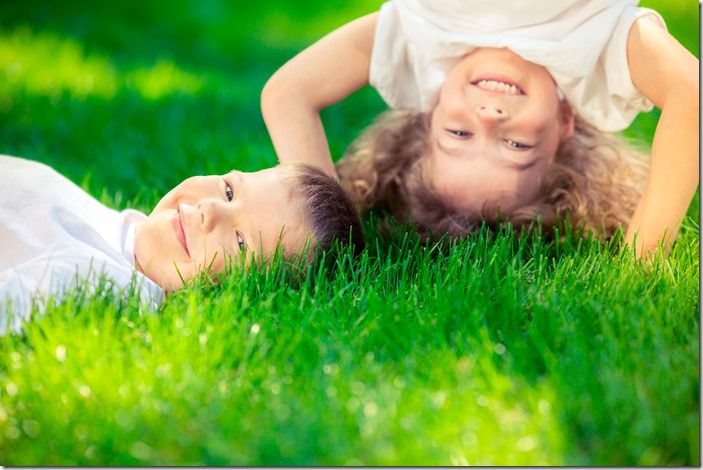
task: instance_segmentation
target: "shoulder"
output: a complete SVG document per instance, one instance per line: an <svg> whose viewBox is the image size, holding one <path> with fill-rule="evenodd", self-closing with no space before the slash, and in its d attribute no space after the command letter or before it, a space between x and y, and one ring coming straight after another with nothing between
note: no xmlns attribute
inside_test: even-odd
<svg viewBox="0 0 703 470"><path fill-rule="evenodd" d="M38 281L51 278L69 279L73 277L99 276L106 275L121 278L132 273L135 269L125 263L120 263L116 261L107 254L95 248L77 244L75 246L65 247L57 251L52 250L38 255L27 261L17 265L4 273L7 277L11 273L29 278L34 278Z"/></svg>
<svg viewBox="0 0 703 470"><path fill-rule="evenodd" d="M64 190L62 188L75 186L72 182L49 165L38 161L6 155L0 155L0 193L7 194L19 189L26 191L43 186L45 191L60 190Z"/></svg>
<svg viewBox="0 0 703 470"><path fill-rule="evenodd" d="M155 289L161 291L153 282L140 273L133 267L125 263L120 263L98 250L88 249L81 252L75 249L38 257L26 262L22 263L7 270L0 272L0 286L4 285L6 291L9 285L18 294L36 296L53 295L78 286L87 287L93 289L102 286L119 290L137 286L150 291Z"/></svg>
<svg viewBox="0 0 703 470"><path fill-rule="evenodd" d="M683 90L698 91L698 81L699 63L695 56L688 51L664 27L663 20L657 15L644 15L637 18L630 28L627 40L627 61L634 86L650 99L660 109L671 92L676 93Z"/></svg>
<svg viewBox="0 0 703 470"><path fill-rule="evenodd" d="M53 168L43 163L36 161L18 157L6 155L0 155L0 169L3 169L0 173L6 175L10 173L27 172L49 174L58 174Z"/></svg>

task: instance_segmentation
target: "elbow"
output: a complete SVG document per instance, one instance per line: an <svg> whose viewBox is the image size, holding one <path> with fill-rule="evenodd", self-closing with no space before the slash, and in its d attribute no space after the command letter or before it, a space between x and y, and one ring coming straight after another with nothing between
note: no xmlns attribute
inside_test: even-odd
<svg viewBox="0 0 703 470"><path fill-rule="evenodd" d="M281 103L284 99L285 91L282 81L278 76L278 74L274 74L266 83L263 88L260 97L260 103L262 114L265 119L273 113L274 113L277 107L277 103Z"/></svg>
<svg viewBox="0 0 703 470"><path fill-rule="evenodd" d="M284 113L308 109L311 105L304 86L280 71L271 76L262 89L260 99L261 111L265 121L271 120Z"/></svg>
<svg viewBox="0 0 703 470"><path fill-rule="evenodd" d="M289 116L293 113L298 114L308 112L316 112L320 110L315 105L314 94L309 92L310 84L293 79L280 70L272 76L266 83L262 89L260 99L261 112L265 122L272 122L284 116Z"/></svg>

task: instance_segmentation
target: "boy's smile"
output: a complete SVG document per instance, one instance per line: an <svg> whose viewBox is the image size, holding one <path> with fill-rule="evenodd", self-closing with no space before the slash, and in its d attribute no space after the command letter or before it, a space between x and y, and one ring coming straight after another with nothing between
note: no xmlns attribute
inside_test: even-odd
<svg viewBox="0 0 703 470"><path fill-rule="evenodd" d="M293 178L289 177L285 164L280 166L252 173L233 171L221 176L200 176L188 178L162 198L146 221L137 226L135 238L135 255L140 268L145 274L167 290L175 289L204 269L213 274L223 270L228 257L238 257L247 253L263 258L271 256L280 244L286 254L299 251L305 245L309 232L302 206L292 195Z"/></svg>
<svg viewBox="0 0 703 470"><path fill-rule="evenodd" d="M190 254L187 245L187 241L184 230L182 220L180 206L172 218L172 223L176 237L186 253L190 258Z"/></svg>

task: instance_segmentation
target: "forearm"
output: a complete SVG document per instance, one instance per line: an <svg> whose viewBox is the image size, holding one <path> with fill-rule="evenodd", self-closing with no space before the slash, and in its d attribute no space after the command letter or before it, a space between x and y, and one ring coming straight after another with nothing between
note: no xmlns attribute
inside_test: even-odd
<svg viewBox="0 0 703 470"><path fill-rule="evenodd" d="M317 165L332 176L336 176L320 114L321 110L345 98L368 82L369 65L377 14L373 13L353 21L334 31L303 51L280 68L269 80L262 91L261 102L262 114L280 162L303 162Z"/></svg>
<svg viewBox="0 0 703 470"><path fill-rule="evenodd" d="M667 252L675 237L680 223L684 216L699 183L699 169L698 156L699 144L698 91L697 86L684 93L679 93L664 106L653 140L649 176L646 187L637 207L627 231L627 239L630 244L634 244L637 256L642 256L656 249L662 242Z"/></svg>
<svg viewBox="0 0 703 470"><path fill-rule="evenodd" d="M318 110L292 97L274 98L268 99L264 97L262 101L262 114L277 155L280 162L302 162L311 164L319 167L328 174L336 178L336 174L330 153L326 136L321 118Z"/></svg>

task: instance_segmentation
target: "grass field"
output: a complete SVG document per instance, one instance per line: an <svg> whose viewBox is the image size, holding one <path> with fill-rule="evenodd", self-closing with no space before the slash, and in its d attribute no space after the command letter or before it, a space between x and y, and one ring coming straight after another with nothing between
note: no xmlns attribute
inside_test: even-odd
<svg viewBox="0 0 703 470"><path fill-rule="evenodd" d="M700 466L699 337L699 217L697 196L670 257L643 266L617 248L567 237L557 243L537 238L517 240L508 232L482 233L442 250L400 230L389 239L377 237L374 219L367 220L368 249L355 261L343 256L333 265L316 264L302 282L285 264L231 275L219 286L198 283L169 297L158 311L140 314L131 300L76 292L17 334L0 338L0 465L687 465ZM267 77L283 62L326 31L379 6L379 1L269 1L243 6L216 0L93 2L3 2L0 17L0 152L47 162L112 207L150 209L163 193L191 174L222 173L233 167L255 171L277 161L259 113L259 93ZM384 105L372 89L364 89L323 114L333 153L337 157ZM662 12L672 33L698 56L698 11L693 1L644 1ZM647 142L651 137L658 113L641 115L626 135Z"/></svg>

